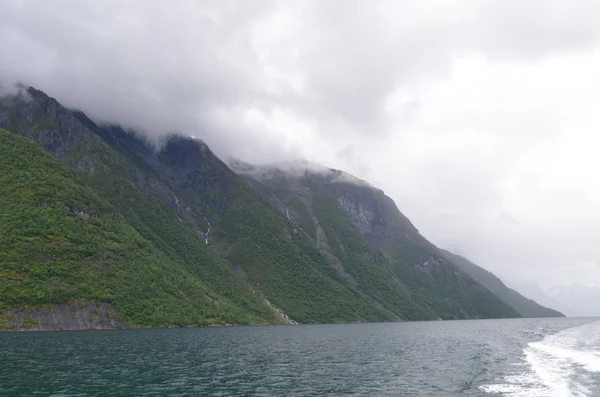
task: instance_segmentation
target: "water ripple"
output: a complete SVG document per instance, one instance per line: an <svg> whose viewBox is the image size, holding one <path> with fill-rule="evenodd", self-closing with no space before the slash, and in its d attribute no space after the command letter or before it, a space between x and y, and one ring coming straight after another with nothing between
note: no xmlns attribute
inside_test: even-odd
<svg viewBox="0 0 600 397"><path fill-rule="evenodd" d="M294 326L124 330L114 331L85 331L0 334L0 396L112 396L299 396L469 396L510 395L513 385L504 381L524 370L523 352L551 335L557 335L590 320L564 319L512 320ZM581 365L590 367L596 364L593 356L579 355ZM505 388L501 390L498 385L503 378Z"/></svg>

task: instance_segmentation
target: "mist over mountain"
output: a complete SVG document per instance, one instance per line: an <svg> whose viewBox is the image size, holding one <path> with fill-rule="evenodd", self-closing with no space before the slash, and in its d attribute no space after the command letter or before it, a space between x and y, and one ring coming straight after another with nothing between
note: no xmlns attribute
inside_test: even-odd
<svg viewBox="0 0 600 397"><path fill-rule="evenodd" d="M0 304L3 328L58 329L242 323L382 321L514 317L525 315L472 278L423 237L383 191L347 173L306 162L287 162L282 168L231 161L232 170L216 156L204 142L179 135L166 136L159 147L118 124L98 124L79 111L69 110L43 92L29 87L25 92L0 98L0 126L3 130L2 158L9 161L2 170L4 224L28 224L19 234L3 235L3 247L9 247L2 262L5 274ZM43 176L47 167L59 169L62 181ZM77 236L90 236L80 242Z"/></svg>
<svg viewBox="0 0 600 397"><path fill-rule="evenodd" d="M441 247L460 247L473 262L483 264L504 280L514 275L545 285L585 285L600 278L600 259L594 237L600 233L599 191L595 172L600 166L596 150L600 125L596 112L600 88L600 30L594 22L599 11L596 1L577 0L565 4L531 1L524 5L499 0L436 4L434 13L426 3L382 0L373 5L358 1L244 2L183 1L175 5L150 0L89 2L59 0L51 6L38 0L0 2L0 72L5 92L21 81L49 93L65 106L83 111L93 122L127 126L157 145L166 134L177 133L202 139L222 160L232 156L251 163L279 162L302 158L332 168L344 170L384 190L419 228L420 234Z"/></svg>
<svg viewBox="0 0 600 397"><path fill-rule="evenodd" d="M475 280L480 283L509 305L514 308L524 317L556 317L564 315L556 310L559 306L554 304L550 304L545 307L531 299L532 295L523 296L515 290L508 287L496 276L488 271L480 267L463 257L449 251L444 250L443 253L448 258L461 270L468 274Z"/></svg>
<svg viewBox="0 0 600 397"><path fill-rule="evenodd" d="M567 308L566 312L571 316L596 317L600 316L600 308L598 304L600 301L600 288L594 287L590 287L579 285L567 286L553 287L546 292L551 298L554 301Z"/></svg>

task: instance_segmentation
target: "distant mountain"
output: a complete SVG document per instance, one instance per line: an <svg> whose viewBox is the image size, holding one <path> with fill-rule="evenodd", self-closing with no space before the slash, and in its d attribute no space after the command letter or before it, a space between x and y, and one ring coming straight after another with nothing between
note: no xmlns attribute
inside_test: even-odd
<svg viewBox="0 0 600 397"><path fill-rule="evenodd" d="M533 300L525 297L514 290L506 286L500 279L490 272L476 265L463 257L444 250L443 254L461 270L470 275L473 279L481 284L513 308L524 317L560 317L564 315L558 311L542 306Z"/></svg>
<svg viewBox="0 0 600 397"><path fill-rule="evenodd" d="M0 242L0 328L47 329L297 322L303 323L516 317L520 314L449 261L442 252L425 239L382 191L346 173L304 163L285 170L236 164L234 173L202 141L171 135L158 150L135 133L113 125L99 125L80 112L67 109L42 92L29 87L26 93L0 99L0 128L4 128L0 174L2 229Z"/></svg>
<svg viewBox="0 0 600 397"><path fill-rule="evenodd" d="M545 292L553 299L566 307L570 316L580 316L584 317L589 316L600 316L600 287L590 287L578 285L573 285L569 286L556 286Z"/></svg>
<svg viewBox="0 0 600 397"><path fill-rule="evenodd" d="M525 281L507 280L506 283L513 289L524 295L529 297L544 306L553 308L563 313L568 316L574 316L572 308L557 300L551 297L534 281Z"/></svg>

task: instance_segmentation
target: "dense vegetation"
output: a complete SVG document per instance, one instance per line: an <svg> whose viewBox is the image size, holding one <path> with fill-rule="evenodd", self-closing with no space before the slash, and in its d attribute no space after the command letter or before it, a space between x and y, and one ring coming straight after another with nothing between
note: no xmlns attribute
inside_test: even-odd
<svg viewBox="0 0 600 397"><path fill-rule="evenodd" d="M275 322L275 318L265 307L258 304L255 311L242 310L229 299L214 292L183 266L173 261L137 232L108 202L101 198L90 188L79 183L75 174L43 151L38 145L4 130L0 130L0 245L0 309L16 307L33 307L70 302L92 301L105 302L114 306L122 320L131 325L199 325L215 323L238 323Z"/></svg>
<svg viewBox="0 0 600 397"><path fill-rule="evenodd" d="M295 321L306 322L381 321L398 318L373 305L372 299L356 293L342 281L319 253L313 242L282 214L212 154L199 142L173 137L159 153L144 150L140 142L130 142L129 150L123 150L147 175L151 175L178 197L178 201L190 206L188 212L179 214L183 220L159 223L155 219L161 211L155 208L145 208L138 203L149 201L138 196L140 191L123 184L128 192L108 190L116 178L114 172L107 176L111 181L104 180L98 173L89 176L91 185L105 197L112 197L125 215L143 235L183 263L188 263L196 258L198 248L202 246L203 235L195 235L182 226L184 222L193 229L206 230L208 219L212 225L210 243L214 250L228 260L255 292L265 297ZM210 286L223 284L223 274L208 273L204 269L191 266L191 271L197 271ZM130 138L112 131L115 146ZM90 128L100 135L107 136L107 131L89 124ZM226 285L216 290L223 292L237 289Z"/></svg>
<svg viewBox="0 0 600 397"><path fill-rule="evenodd" d="M414 238L411 245L396 238L396 246L386 245L386 250L377 250L378 244L368 244L368 240L374 241L372 236L363 236L348 214L340 205L334 194L322 186L322 177L309 175L292 182L285 180L265 181L282 200L289 204L301 225L307 225L310 213L324 232L328 245L332 252L355 282L357 291L373 298L379 306L388 310L403 319L448 319L478 317L513 317L517 315L513 309L502 302L467 276L455 274L457 270L450 264L432 266L425 269L414 264L423 262L422 258L430 258L438 255L437 249L425 240L421 242ZM369 187L349 184L344 187L344 195L364 195L363 189L373 190ZM386 223L399 223L394 218L401 214L386 211L385 217ZM369 199L377 195L368 193ZM298 184L306 188L299 190Z"/></svg>
<svg viewBox="0 0 600 397"><path fill-rule="evenodd" d="M239 323L273 321L271 313L264 313L265 307L256 296L267 299L297 322L377 321L390 320L395 317L373 305L372 300L357 293L331 275L335 274L320 255L311 240L213 155L200 143L173 137L159 154L142 141L116 127L98 127L83 114L70 112L39 91L29 90L35 101L5 103L6 118L19 133L39 143L48 151L78 173L78 179L104 199L119 216L142 238L168 260L199 280L213 292L230 301L244 313L237 318L228 317L222 321ZM203 243L209 219L212 225L209 250ZM188 210L179 210L174 203Z"/></svg>

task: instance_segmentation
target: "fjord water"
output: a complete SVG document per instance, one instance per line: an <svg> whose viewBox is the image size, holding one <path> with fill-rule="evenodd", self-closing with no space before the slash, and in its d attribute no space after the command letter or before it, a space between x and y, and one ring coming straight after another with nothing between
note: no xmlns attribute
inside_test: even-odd
<svg viewBox="0 0 600 397"><path fill-rule="evenodd" d="M97 331L74 331L0 334L0 396L324 396L542 396L547 397L600 396L600 320L567 318L367 324L233 327L185 329L156 329Z"/></svg>

